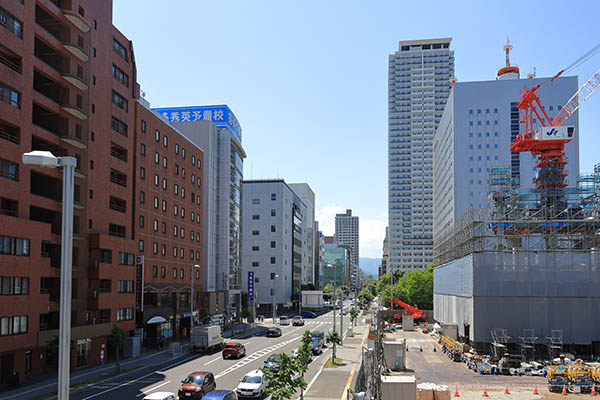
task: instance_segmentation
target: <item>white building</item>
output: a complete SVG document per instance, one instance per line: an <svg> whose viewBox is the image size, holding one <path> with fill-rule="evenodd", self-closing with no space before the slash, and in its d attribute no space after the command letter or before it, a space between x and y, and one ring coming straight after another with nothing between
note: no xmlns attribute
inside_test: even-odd
<svg viewBox="0 0 600 400"><path fill-rule="evenodd" d="M454 84L434 139L434 241L438 241L446 230L452 228L457 221L461 219L470 208L490 209L488 174L491 168L510 168L511 175L523 189L535 188L536 164L537 157L529 153L511 152L510 145L517 135L524 132L523 124L519 124L519 111L517 107L524 86L530 87L546 82L550 78L532 79L518 79L518 74L511 74L512 80L505 77L497 80L473 82L459 82ZM541 102L549 116L553 118L578 88L578 77L561 77L537 91ZM564 147L569 162L566 167L568 187L575 187L579 168L579 147L578 114L574 113L564 125L575 126L575 138ZM539 125L539 121L534 121L534 127Z"/></svg>
<svg viewBox="0 0 600 400"><path fill-rule="evenodd" d="M261 314L269 314L273 311L271 306L274 301L279 312L282 308L291 309L298 309L302 281L303 257L307 231L307 207L299 196L281 179L274 180L259 180L243 181L242 186L242 279L244 291L248 289L248 272L254 271L254 300L257 306L257 312Z"/></svg>
<svg viewBox="0 0 600 400"><path fill-rule="evenodd" d="M228 106L206 106L163 108L155 109L193 143L204 149L204 164L202 169L203 189L202 278L202 291L208 294L207 302L211 311L219 298L224 298L226 304L216 304L218 310L224 309L227 316L234 316L232 310L241 304L240 230L241 196L241 181L243 177L243 159L247 156L242 146L241 128L235 116ZM218 297L217 293L225 293Z"/></svg>
<svg viewBox="0 0 600 400"><path fill-rule="evenodd" d="M352 216L352 210L348 209L345 214L336 214L335 221L335 243L340 247L347 247L350 251L350 261L349 282L352 288L356 288L358 284L358 280L359 276L358 272L359 268L359 216Z"/></svg>
<svg viewBox="0 0 600 400"><path fill-rule="evenodd" d="M449 94L451 82L454 76L454 53L450 48L451 38L404 41L400 42L398 51L389 56L388 87L388 194L389 234L389 270L422 268L433 262L433 155L432 142Z"/></svg>
<svg viewBox="0 0 600 400"><path fill-rule="evenodd" d="M315 284L315 269L314 246L314 242L315 204L315 194L307 183L290 183L289 186L301 199L307 207L305 216L306 222L306 232L304 234L304 239L302 261L303 268L302 271L302 284Z"/></svg>

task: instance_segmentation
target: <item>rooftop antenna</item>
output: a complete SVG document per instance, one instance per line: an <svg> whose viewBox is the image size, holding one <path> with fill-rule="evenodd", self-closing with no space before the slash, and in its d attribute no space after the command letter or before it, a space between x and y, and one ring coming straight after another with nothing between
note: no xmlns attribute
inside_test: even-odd
<svg viewBox="0 0 600 400"><path fill-rule="evenodd" d="M532 72L531 72L527 75L528 79L536 78L536 68L534 65L532 68Z"/></svg>

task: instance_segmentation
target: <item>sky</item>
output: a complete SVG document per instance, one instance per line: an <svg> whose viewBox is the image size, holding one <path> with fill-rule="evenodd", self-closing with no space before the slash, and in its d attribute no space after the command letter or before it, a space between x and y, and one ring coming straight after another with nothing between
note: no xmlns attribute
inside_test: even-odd
<svg viewBox="0 0 600 400"><path fill-rule="evenodd" d="M388 56L398 50L398 41L452 36L451 49L455 50L455 73L458 81L493 80L498 68L504 66L503 47L508 36L514 47L511 56L512 65L520 66L522 78L535 66L538 78L553 76L600 42L597 19L600 9L599 1L443 1L409 2L405 1L313 0L230 1L226 0L114 0L113 24L133 42L137 69L137 79L152 107L228 104L236 115L243 129L243 146L248 156L244 164L245 179L282 178L288 183L307 182L316 194L316 217L325 235L333 235L335 214L350 209L360 217L360 257L381 257L387 219L387 84ZM591 172L599 156L600 93L596 93L580 108L580 172ZM600 54L570 73L579 76L580 86L600 68Z"/></svg>

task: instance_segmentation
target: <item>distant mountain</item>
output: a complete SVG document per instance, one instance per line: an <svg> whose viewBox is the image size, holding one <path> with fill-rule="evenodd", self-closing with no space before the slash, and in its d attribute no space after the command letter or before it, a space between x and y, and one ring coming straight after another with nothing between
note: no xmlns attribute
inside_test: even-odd
<svg viewBox="0 0 600 400"><path fill-rule="evenodd" d="M362 258L362 256L359 260L360 267L365 276L370 275L377 279L379 266L381 265L381 258Z"/></svg>

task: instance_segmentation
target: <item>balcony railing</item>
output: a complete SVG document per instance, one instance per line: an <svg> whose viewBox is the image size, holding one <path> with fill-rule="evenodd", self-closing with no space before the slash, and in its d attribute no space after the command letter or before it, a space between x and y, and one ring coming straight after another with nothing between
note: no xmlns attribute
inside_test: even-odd
<svg viewBox="0 0 600 400"><path fill-rule="evenodd" d="M126 207L119 205L115 203L109 203L109 208L116 211L124 213L126 213Z"/></svg>

